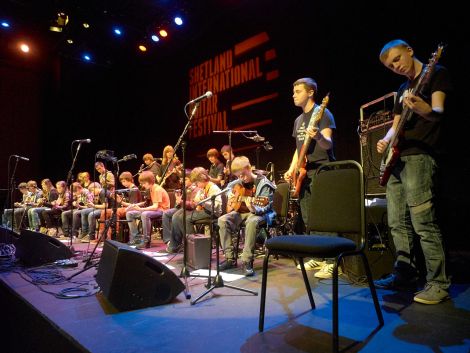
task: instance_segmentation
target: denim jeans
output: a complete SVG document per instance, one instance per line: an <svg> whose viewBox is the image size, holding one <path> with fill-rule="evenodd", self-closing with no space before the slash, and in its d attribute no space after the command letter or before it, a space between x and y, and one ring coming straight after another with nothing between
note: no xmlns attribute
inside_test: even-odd
<svg viewBox="0 0 470 353"><path fill-rule="evenodd" d="M419 239L424 256L427 272L426 279L429 284L435 285L445 290L449 287L450 283L445 270L445 257L441 232L436 219L435 194L437 167L434 159L430 155L421 154L401 157L394 168L387 185L387 206L388 220L396 250L395 270L407 276L416 271L414 255L413 241L415 233Z"/></svg>

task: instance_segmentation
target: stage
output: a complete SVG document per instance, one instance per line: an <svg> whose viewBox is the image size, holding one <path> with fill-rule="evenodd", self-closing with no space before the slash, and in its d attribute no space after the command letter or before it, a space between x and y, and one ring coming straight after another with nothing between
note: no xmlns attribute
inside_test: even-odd
<svg viewBox="0 0 470 353"><path fill-rule="evenodd" d="M330 280L317 281L312 270L308 272L317 308L311 312L301 274L290 258L271 259L267 293L265 333L258 333L259 297L226 287L215 289L192 306L182 291L171 303L132 311L117 312L98 290L95 280L96 266L58 285L34 285L29 282L32 269L10 264L5 258L1 262L0 284L2 321L2 352L190 352L194 353L225 352L329 352L331 348L332 313ZM369 289L363 286L351 283L346 276L342 276L339 289L340 347L348 352L468 352L470 348L470 283L454 276L451 291L452 300L439 305L428 306L412 302L413 293L377 290L386 325L374 333L378 324ZM254 265L257 274L252 278L243 277L241 267L231 270L224 277L224 283L260 292L262 257L258 257ZM155 253L164 248L161 241L154 241L147 253L179 275L182 267L183 257ZM81 269L85 263L79 259L87 248L87 244L74 244L79 267L48 269L67 278ZM92 295L79 298L60 299L53 295L66 288L76 287L82 284L83 293ZM188 278L189 291L193 299L205 291L206 278ZM69 292L73 296L78 292Z"/></svg>

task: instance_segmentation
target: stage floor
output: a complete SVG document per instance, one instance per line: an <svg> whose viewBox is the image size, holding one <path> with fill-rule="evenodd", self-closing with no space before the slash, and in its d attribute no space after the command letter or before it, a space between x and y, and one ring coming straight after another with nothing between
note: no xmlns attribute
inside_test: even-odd
<svg viewBox="0 0 470 353"><path fill-rule="evenodd" d="M121 352L283 352L329 352L331 348L331 280L318 280L313 277L313 271L308 272L317 308L311 312L301 274L291 259L270 260L266 308L265 333L258 333L259 297L225 287L215 289L194 306L181 292L172 303L128 312L115 312L100 293L86 297L71 299L58 299L52 294L85 282L84 288L94 291L96 268L92 268L73 278L71 283L38 286L27 282L29 278L22 267L8 267L3 260L0 274L1 304L4 322L1 328L3 352L94 352L98 353ZM378 323L368 287L351 284L344 276L340 282L340 346L350 352L470 352L470 282L453 283L451 290L452 300L438 305L428 306L412 302L413 293L377 290L386 325L372 335ZM260 292L262 257L255 261L256 276L249 278L243 277L240 267L229 271L233 276L225 277L225 283ZM183 256L158 255L157 260L168 265L179 275L182 267ZM206 278L189 278L189 291L193 299L205 291ZM80 260L78 269L59 269L66 278L84 266ZM156 256L156 251L163 248L163 244L154 243L148 254ZM80 252L86 250L87 244L76 244L74 249Z"/></svg>

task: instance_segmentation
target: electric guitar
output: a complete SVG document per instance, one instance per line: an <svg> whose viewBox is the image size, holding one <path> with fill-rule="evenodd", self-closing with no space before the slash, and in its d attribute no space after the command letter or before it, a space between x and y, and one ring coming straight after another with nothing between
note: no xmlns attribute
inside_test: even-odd
<svg viewBox="0 0 470 353"><path fill-rule="evenodd" d="M304 141L298 156L297 165L292 176L292 183L294 187L294 190L292 194L293 197L298 197L300 192L302 182L305 177L307 173L306 169L307 159L306 155L312 139L306 131ZM312 128L316 127L322 118L327 105L329 101L329 92L323 99L322 103L314 114L309 123L308 128Z"/></svg>
<svg viewBox="0 0 470 353"><path fill-rule="evenodd" d="M404 127L406 123L412 115L413 111L405 105L401 114L395 131L385 151L381 161L379 179L379 184L382 186L386 186L393 168L397 161L400 155L399 145L400 143L400 137L402 136ZM414 95L420 95L428 83L436 65L442 54L444 48L444 44L439 44L437 50L432 55L428 63L421 72L416 85L410 92Z"/></svg>

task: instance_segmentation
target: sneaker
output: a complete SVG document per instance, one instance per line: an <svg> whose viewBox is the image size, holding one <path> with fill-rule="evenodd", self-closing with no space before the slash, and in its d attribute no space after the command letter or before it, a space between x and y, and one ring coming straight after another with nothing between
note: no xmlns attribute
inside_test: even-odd
<svg viewBox="0 0 470 353"><path fill-rule="evenodd" d="M136 249L141 250L150 248L150 239L148 238L142 238L139 243L136 244Z"/></svg>
<svg viewBox="0 0 470 353"><path fill-rule="evenodd" d="M304 264L305 270L307 271L314 270L318 270L322 268L326 263L326 261L321 261L313 259L305 263ZM298 271L299 270L301 270L301 267L299 263L297 266Z"/></svg>
<svg viewBox="0 0 470 353"><path fill-rule="evenodd" d="M440 303L448 299L449 299L449 295L447 291L438 287L438 286L427 283L425 287L422 291L417 292L414 297L414 301L419 303L431 305Z"/></svg>
<svg viewBox="0 0 470 353"><path fill-rule="evenodd" d="M235 267L235 261L230 259L227 259L224 263L219 266L219 270L221 271L224 271Z"/></svg>
<svg viewBox="0 0 470 353"><path fill-rule="evenodd" d="M243 262L243 267L244 273L246 277L250 277L254 275L255 273L253 269L253 266L251 261L247 262Z"/></svg>
<svg viewBox="0 0 470 353"><path fill-rule="evenodd" d="M79 238L82 244L83 243L89 243L90 241L90 236L88 235L84 235L83 237Z"/></svg>
<svg viewBox="0 0 470 353"><path fill-rule="evenodd" d="M415 277L410 279L406 278L397 272L398 273L392 273L383 279L375 280L374 284L376 288L385 289L404 289L416 287L417 278Z"/></svg>
<svg viewBox="0 0 470 353"><path fill-rule="evenodd" d="M165 252L171 254L176 254L182 252L184 244L182 243L178 245L175 247L171 247L169 242L166 247Z"/></svg>
<svg viewBox="0 0 470 353"><path fill-rule="evenodd" d="M331 279L333 275L333 272L334 264L326 264L325 262L325 264L319 271L314 274L314 277L324 279ZM340 267L338 267L338 275L342 275L342 271Z"/></svg>

